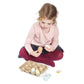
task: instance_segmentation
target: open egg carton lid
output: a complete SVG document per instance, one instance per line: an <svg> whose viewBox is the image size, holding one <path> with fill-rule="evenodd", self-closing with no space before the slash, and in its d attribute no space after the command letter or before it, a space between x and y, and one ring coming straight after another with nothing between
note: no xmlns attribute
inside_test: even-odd
<svg viewBox="0 0 84 84"><path fill-rule="evenodd" d="M23 71L27 73L29 73L36 76L39 76L49 68L45 65L40 63L38 63L30 60L26 62L19 67L21 71Z"/></svg>

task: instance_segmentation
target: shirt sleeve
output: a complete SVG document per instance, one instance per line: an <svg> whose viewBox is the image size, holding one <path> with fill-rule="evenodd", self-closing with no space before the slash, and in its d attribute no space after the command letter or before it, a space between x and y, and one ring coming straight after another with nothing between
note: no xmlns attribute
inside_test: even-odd
<svg viewBox="0 0 84 84"><path fill-rule="evenodd" d="M25 44L24 43L25 48L30 55L31 50L32 52L33 50L31 46L31 43L34 37L35 32L34 31L34 24L29 31L29 32L26 39Z"/></svg>
<svg viewBox="0 0 84 84"><path fill-rule="evenodd" d="M54 47L54 51L57 47L58 45L58 39L59 33L57 25L56 27L55 25L54 36L52 40L52 46Z"/></svg>

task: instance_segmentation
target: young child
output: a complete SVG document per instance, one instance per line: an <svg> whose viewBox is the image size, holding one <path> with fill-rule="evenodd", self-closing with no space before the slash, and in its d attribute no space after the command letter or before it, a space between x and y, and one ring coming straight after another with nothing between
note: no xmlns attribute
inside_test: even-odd
<svg viewBox="0 0 84 84"><path fill-rule="evenodd" d="M35 61L41 63L43 63L49 65L53 67L55 66L55 63L53 61L62 59L63 57L63 50L58 44L58 34L59 36L58 28L56 24L57 12L57 8L53 5L49 3L45 3L42 7L39 12L39 17L37 22L33 24L29 32L27 37L23 48L22 47L19 53L19 57L21 57L25 59L26 60L30 60ZM38 47L42 47L43 48L42 53L37 52L38 48Z"/></svg>

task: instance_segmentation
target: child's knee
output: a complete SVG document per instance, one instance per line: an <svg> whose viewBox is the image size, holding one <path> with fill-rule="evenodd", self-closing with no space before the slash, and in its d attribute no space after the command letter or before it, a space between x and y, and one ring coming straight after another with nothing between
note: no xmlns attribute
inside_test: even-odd
<svg viewBox="0 0 84 84"><path fill-rule="evenodd" d="M63 57L63 52L60 50L58 50L57 54L58 52L58 57L57 55L58 59L62 59Z"/></svg>
<svg viewBox="0 0 84 84"><path fill-rule="evenodd" d="M26 51L24 47L22 47L19 52L19 54L21 57L23 53L24 54Z"/></svg>
<svg viewBox="0 0 84 84"><path fill-rule="evenodd" d="M54 54L57 60L59 60L63 58L63 53L60 49L56 49L54 52Z"/></svg>

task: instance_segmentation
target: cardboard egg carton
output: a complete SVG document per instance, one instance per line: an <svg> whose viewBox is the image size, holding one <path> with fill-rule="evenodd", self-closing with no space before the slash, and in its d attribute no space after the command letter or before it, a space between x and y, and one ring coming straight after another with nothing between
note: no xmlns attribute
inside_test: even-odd
<svg viewBox="0 0 84 84"><path fill-rule="evenodd" d="M46 65L42 64L32 61L28 60L30 61L25 62L24 64L19 67L21 71L23 71L27 73L29 73L36 76L40 76L43 72L47 70L48 68Z"/></svg>

